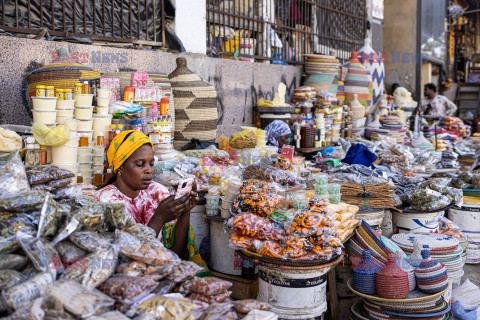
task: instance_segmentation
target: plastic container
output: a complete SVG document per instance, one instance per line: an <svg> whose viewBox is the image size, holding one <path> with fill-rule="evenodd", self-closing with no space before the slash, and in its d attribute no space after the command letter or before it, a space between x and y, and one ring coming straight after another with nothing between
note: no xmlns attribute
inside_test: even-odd
<svg viewBox="0 0 480 320"><path fill-rule="evenodd" d="M306 205L306 197L305 192L297 192L292 195L292 200L294 209L297 210L303 209Z"/></svg>
<svg viewBox="0 0 480 320"><path fill-rule="evenodd" d="M33 110L33 119L34 123L38 123L51 124L56 123L56 118L57 112L56 110L50 111L43 111Z"/></svg>
<svg viewBox="0 0 480 320"><path fill-rule="evenodd" d="M74 173L75 176L72 179L73 184L76 184L77 177L78 173L79 167L78 163L53 163L52 161L52 165L54 165L58 167L63 169L68 170L73 173Z"/></svg>
<svg viewBox="0 0 480 320"><path fill-rule="evenodd" d="M314 186L315 190L315 194L318 195L328 195L328 187L325 185L321 185L315 184Z"/></svg>
<svg viewBox="0 0 480 320"><path fill-rule="evenodd" d="M102 173L106 170L104 170L105 168L103 164L101 165L93 165L92 167L94 171L94 172L99 171L103 172Z"/></svg>
<svg viewBox="0 0 480 320"><path fill-rule="evenodd" d="M232 201L239 197L240 192L233 192L228 189L227 190L225 193L225 194L224 198L229 201Z"/></svg>
<svg viewBox="0 0 480 320"><path fill-rule="evenodd" d="M54 111L56 108L56 104L57 98L55 97L32 97L33 109L35 111Z"/></svg>
<svg viewBox="0 0 480 320"><path fill-rule="evenodd" d="M57 108L57 117L69 117L73 118L74 108Z"/></svg>
<svg viewBox="0 0 480 320"><path fill-rule="evenodd" d="M98 97L97 95L97 106L102 107L107 107L109 106L110 98L108 97Z"/></svg>
<svg viewBox="0 0 480 320"><path fill-rule="evenodd" d="M205 196L207 207L216 208L218 208L219 204L220 197L218 196L207 195L209 194L205 195Z"/></svg>
<svg viewBox="0 0 480 320"><path fill-rule="evenodd" d="M92 154L92 149L94 148L90 147L79 147L78 150L78 156L84 155L88 155ZM81 162L80 160L79 162Z"/></svg>
<svg viewBox="0 0 480 320"><path fill-rule="evenodd" d="M108 106L104 107L98 106L96 108L96 114L99 115L108 115L109 113L109 108Z"/></svg>
<svg viewBox="0 0 480 320"><path fill-rule="evenodd" d="M92 168L93 162L88 162L84 163L79 163L79 170L81 171L88 170L92 170Z"/></svg>
<svg viewBox="0 0 480 320"><path fill-rule="evenodd" d="M206 215L209 216L217 216L219 212L218 211L219 208L217 207L210 207L206 206Z"/></svg>
<svg viewBox="0 0 480 320"><path fill-rule="evenodd" d="M75 100L57 100L56 103L56 109L70 109L75 107Z"/></svg>
<svg viewBox="0 0 480 320"><path fill-rule="evenodd" d="M341 185L339 184L329 184L328 187L328 193L331 195L336 195L341 193Z"/></svg>
<svg viewBox="0 0 480 320"><path fill-rule="evenodd" d="M96 90L97 98L97 102L99 98L109 98L110 92L110 90L108 89L98 89Z"/></svg>
<svg viewBox="0 0 480 320"><path fill-rule="evenodd" d="M83 183L88 184L93 184L93 177L89 178L85 178L83 179Z"/></svg>
<svg viewBox="0 0 480 320"><path fill-rule="evenodd" d="M95 157L103 157L105 153L105 148L103 147L99 147L95 146L97 147L93 147L93 153Z"/></svg>
<svg viewBox="0 0 480 320"><path fill-rule="evenodd" d="M331 204L339 204L341 201L341 194L329 194L328 199Z"/></svg>
<svg viewBox="0 0 480 320"><path fill-rule="evenodd" d="M112 122L112 115L103 115L95 114L97 115L93 115L93 124L92 128L94 131L93 136L96 137L100 132L104 132L104 137L108 137L108 135L109 127Z"/></svg>
<svg viewBox="0 0 480 320"><path fill-rule="evenodd" d="M86 134L88 138L88 140L90 143L93 139L93 132L95 131L91 130L77 130L78 135L81 135Z"/></svg>
<svg viewBox="0 0 480 320"><path fill-rule="evenodd" d="M85 179L93 178L93 176L94 170L90 169L91 170L81 170L80 168L79 172L83 178L85 182Z"/></svg>
<svg viewBox="0 0 480 320"><path fill-rule="evenodd" d="M230 201L224 197L221 197L221 209L224 210L230 210L231 204L232 206L233 201Z"/></svg>
<svg viewBox="0 0 480 320"><path fill-rule="evenodd" d="M79 107L92 106L93 100L93 94L73 94L73 98L75 101L75 107Z"/></svg>
<svg viewBox="0 0 480 320"><path fill-rule="evenodd" d="M93 159L93 165L98 166L103 166L104 164L104 157L103 155L101 156L94 156Z"/></svg>
<svg viewBox="0 0 480 320"><path fill-rule="evenodd" d="M77 118L78 121L77 126L77 131L87 131L92 130L93 119L81 119Z"/></svg>
<svg viewBox="0 0 480 320"><path fill-rule="evenodd" d="M234 179L228 181L227 191L229 191L235 193L239 192L241 187L242 187L242 181Z"/></svg>
<svg viewBox="0 0 480 320"><path fill-rule="evenodd" d="M86 106L82 107L75 107L74 111L74 115L75 119L92 119L93 113L93 106Z"/></svg>
<svg viewBox="0 0 480 320"><path fill-rule="evenodd" d="M314 175L314 180L317 185L324 185L324 186L328 184L328 174L324 173L318 173Z"/></svg>
<svg viewBox="0 0 480 320"><path fill-rule="evenodd" d="M77 125L78 121L75 119L65 119L64 124L64 126L69 128L72 131L76 131L77 129Z"/></svg>
<svg viewBox="0 0 480 320"><path fill-rule="evenodd" d="M56 119L56 123L59 125L64 125L65 121L71 119L73 119L73 116L57 116Z"/></svg>
<svg viewBox="0 0 480 320"><path fill-rule="evenodd" d="M220 212L221 217L225 219L228 219L231 215L231 214L230 210L221 209Z"/></svg>
<svg viewBox="0 0 480 320"><path fill-rule="evenodd" d="M78 142L78 138L75 143L76 144L75 146L69 145L68 141L66 144L60 146L54 147L52 147L52 164L68 164L77 163ZM75 141L75 139L72 140Z"/></svg>
<svg viewBox="0 0 480 320"><path fill-rule="evenodd" d="M77 159L79 163L84 163L93 162L93 154L85 154L79 155L77 152ZM83 148L85 148L84 146Z"/></svg>

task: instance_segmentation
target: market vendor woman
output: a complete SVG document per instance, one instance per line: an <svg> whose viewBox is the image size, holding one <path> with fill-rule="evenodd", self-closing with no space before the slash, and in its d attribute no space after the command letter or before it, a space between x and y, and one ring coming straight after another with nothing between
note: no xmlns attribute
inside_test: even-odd
<svg viewBox="0 0 480 320"><path fill-rule="evenodd" d="M194 236L190 221L190 211L198 202L195 185L192 192L176 200L170 194L167 188L153 181L155 169L154 164L153 144L149 138L141 132L133 130L128 130L120 133L113 139L107 152L108 163L115 175L98 193L98 197L101 202L124 202L125 206L136 222L151 227L163 241L166 247L177 253L180 257L194 262L206 268L205 264L199 254L194 242Z"/></svg>
<svg viewBox="0 0 480 320"><path fill-rule="evenodd" d="M265 128L266 132L266 139L269 144L275 146L281 150L284 145L288 145L291 132L290 128L286 122L280 120L276 120L272 122Z"/></svg>

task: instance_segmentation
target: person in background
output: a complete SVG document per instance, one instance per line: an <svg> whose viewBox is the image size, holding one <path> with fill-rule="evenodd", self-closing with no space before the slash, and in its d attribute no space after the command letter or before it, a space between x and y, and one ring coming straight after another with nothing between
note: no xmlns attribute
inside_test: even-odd
<svg viewBox="0 0 480 320"><path fill-rule="evenodd" d="M439 116L443 117L448 116L454 116L457 110L457 106L445 96L436 94L437 87L432 83L427 83L424 88L425 99L423 99L420 108L420 112L424 115Z"/></svg>
<svg viewBox="0 0 480 320"><path fill-rule="evenodd" d="M266 132L266 139L268 144L275 146L281 150L281 148L289 143L289 139L291 134L291 130L287 123L280 120L276 120L271 123L265 128Z"/></svg>
<svg viewBox="0 0 480 320"><path fill-rule="evenodd" d="M149 138L140 131L128 130L116 135L107 151L107 160L115 176L108 182L106 186L98 191L97 198L102 202L123 202L126 209L137 223L145 224L155 230L158 237L164 244L168 248L175 252L182 258L196 263L207 270L206 266L199 254L194 241L193 229L190 223L190 211L198 202L195 184L191 192L178 199L174 199L175 195L170 195L169 190L160 184L152 180L155 172L154 161L153 144Z"/></svg>
<svg viewBox="0 0 480 320"><path fill-rule="evenodd" d="M398 83L393 83L391 86L391 90L390 95L392 95L393 96L395 91L399 86L400 88L400 84Z"/></svg>

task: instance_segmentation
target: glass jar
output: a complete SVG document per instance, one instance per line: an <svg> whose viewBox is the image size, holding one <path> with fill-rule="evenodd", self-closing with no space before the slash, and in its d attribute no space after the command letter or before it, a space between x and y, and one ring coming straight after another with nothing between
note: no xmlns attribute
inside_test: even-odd
<svg viewBox="0 0 480 320"><path fill-rule="evenodd" d="M32 144L28 144L26 145L25 158L25 165L28 166L35 165L35 152L34 145Z"/></svg>

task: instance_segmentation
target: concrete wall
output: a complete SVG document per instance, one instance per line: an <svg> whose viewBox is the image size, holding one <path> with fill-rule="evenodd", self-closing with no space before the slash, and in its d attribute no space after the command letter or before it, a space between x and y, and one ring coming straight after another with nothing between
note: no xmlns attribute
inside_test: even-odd
<svg viewBox="0 0 480 320"><path fill-rule="evenodd" d="M71 43L24 39L0 36L0 123L30 125L31 118L27 103L27 89L26 74L42 66L51 64L59 49L65 49L68 53L68 57L76 57L83 63L93 67L101 72L127 71L171 73L175 68L175 60L179 55L159 51L127 49L104 46L72 44ZM289 96L294 88L299 86L302 71L302 67L284 66L244 62L212 58L197 54L183 54L187 59L189 68L218 89L219 124L223 126L226 135L238 130L242 124L252 124L252 107L260 97L272 99L278 84L282 81L287 85Z"/></svg>
<svg viewBox="0 0 480 320"><path fill-rule="evenodd" d="M187 52L194 53L199 53L206 54L206 1L176 0L175 4L176 8L175 13L175 32L182 42Z"/></svg>
<svg viewBox="0 0 480 320"><path fill-rule="evenodd" d="M416 60L415 56L416 50L416 24L417 0L405 0L401 1L395 0L384 0L384 7L383 49L385 53L384 56L389 61L385 64L386 76L386 85L389 90L392 83L398 83L402 86L406 87L409 91L413 92L415 88L415 64Z"/></svg>

